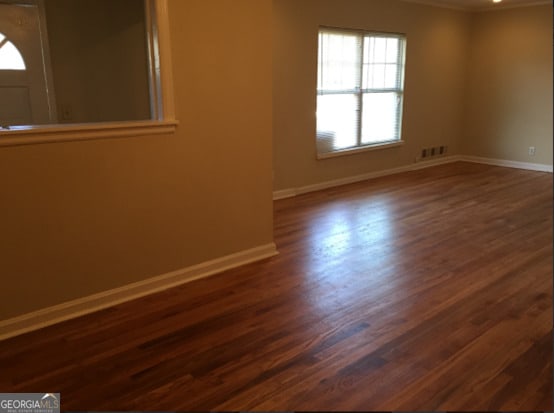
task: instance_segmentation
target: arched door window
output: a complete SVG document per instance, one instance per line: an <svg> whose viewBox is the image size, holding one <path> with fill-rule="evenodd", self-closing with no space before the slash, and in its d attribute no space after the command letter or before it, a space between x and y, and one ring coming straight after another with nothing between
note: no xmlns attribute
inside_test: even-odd
<svg viewBox="0 0 554 413"><path fill-rule="evenodd" d="M24 60L21 54L14 44L6 38L7 37L0 32L0 70L25 70L26 68Z"/></svg>

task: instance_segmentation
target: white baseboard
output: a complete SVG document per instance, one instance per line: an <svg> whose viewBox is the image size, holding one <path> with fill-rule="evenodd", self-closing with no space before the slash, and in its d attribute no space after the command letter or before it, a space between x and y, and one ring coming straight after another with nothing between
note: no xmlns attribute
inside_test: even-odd
<svg viewBox="0 0 554 413"><path fill-rule="evenodd" d="M411 165L410 166L410 170L414 171L428 168L437 166L451 163L458 162L462 160L459 155L452 155L448 156L444 156L433 160L419 161Z"/></svg>
<svg viewBox="0 0 554 413"><path fill-rule="evenodd" d="M290 190L284 190L274 191L273 194L273 200L277 200L289 198L294 197L297 195L296 191L292 189L288 189Z"/></svg>
<svg viewBox="0 0 554 413"><path fill-rule="evenodd" d="M553 173L553 166L544 164L529 163L516 161L487 158L473 156L469 156L461 155L459 160L468 162L485 164L490 165L506 167L518 169Z"/></svg>
<svg viewBox="0 0 554 413"><path fill-rule="evenodd" d="M360 182L380 177L387 176L410 171L422 169L444 164L455 162L460 160L460 156L454 155L439 158L435 160L423 161L412 164L394 168L343 178L292 189L280 190L273 192L273 199L277 200L294 197L303 194L331 188L353 183Z"/></svg>
<svg viewBox="0 0 554 413"><path fill-rule="evenodd" d="M152 278L74 300L6 320L0 321L0 341L9 338L98 311L119 304L175 287L191 281L210 276L223 271L277 255L276 245L273 243L243 251Z"/></svg>
<svg viewBox="0 0 554 413"><path fill-rule="evenodd" d="M439 158L435 160L423 161L400 167L353 176L292 189L278 190L273 193L273 200L279 200L294 197L303 194L368 180L380 177L411 171L418 170L460 161L521 169L544 172L553 172L553 166L549 165L529 163L488 158L460 155L453 155Z"/></svg>

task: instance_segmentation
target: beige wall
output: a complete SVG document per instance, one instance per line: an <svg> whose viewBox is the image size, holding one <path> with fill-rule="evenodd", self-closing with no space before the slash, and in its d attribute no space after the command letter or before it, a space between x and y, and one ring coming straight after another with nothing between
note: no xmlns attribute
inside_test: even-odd
<svg viewBox="0 0 554 413"><path fill-rule="evenodd" d="M469 49L470 13L390 0L274 0L274 78L273 82L274 94L273 104L274 126L274 190L288 189L375 171L412 164L422 149L429 146L448 145L450 153L458 153L462 134L466 71ZM317 50L318 25L323 25L405 33L407 37L407 60L403 130L405 146L316 161L315 127Z"/></svg>
<svg viewBox="0 0 554 413"><path fill-rule="evenodd" d="M0 320L151 277L240 251L272 242L271 157L271 9L271 0L169 0L169 6L175 81L176 113L180 123L176 135L158 136L0 148L0 268L2 283L0 291Z"/></svg>
<svg viewBox="0 0 554 413"><path fill-rule="evenodd" d="M553 142L552 115L553 111L552 20L552 6L548 5L481 13L475 15L472 22L472 51L469 66L469 75L466 126L462 148L464 154L517 161L552 165ZM528 146L534 146L538 149L535 158L528 155Z"/></svg>
<svg viewBox="0 0 554 413"><path fill-rule="evenodd" d="M47 0L45 6L51 59L59 121L73 123L150 119L150 112L146 39L144 19L144 5L142 0L96 0L92 1L74 0ZM71 115L69 119L63 119L64 108L70 109Z"/></svg>
<svg viewBox="0 0 554 413"><path fill-rule="evenodd" d="M540 150L533 162L552 163L552 109L551 10L547 7L517 9L477 15L390 0L273 0L252 0L169 0L177 119L181 121L176 134L119 139L0 148L0 273L3 283L0 292L0 320L137 281L272 242L272 168L275 189L290 188L413 163L421 147L446 143L452 152L506 158L533 144ZM317 28L321 24L407 33L408 45L403 147L320 161L315 160L315 112ZM485 122L479 113L489 110L492 102L499 109ZM272 131L275 136L275 147L272 151ZM470 55L470 42L477 45Z"/></svg>

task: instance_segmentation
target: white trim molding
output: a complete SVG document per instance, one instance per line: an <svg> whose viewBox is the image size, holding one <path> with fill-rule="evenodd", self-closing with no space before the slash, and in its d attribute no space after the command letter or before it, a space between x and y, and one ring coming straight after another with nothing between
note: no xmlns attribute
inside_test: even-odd
<svg viewBox="0 0 554 413"><path fill-rule="evenodd" d="M546 0L532 1L530 0L525 3L508 4L502 3L498 3L492 6L485 8L476 10L479 11L485 12L513 9L537 6L548 5L552 6L552 0Z"/></svg>
<svg viewBox="0 0 554 413"><path fill-rule="evenodd" d="M553 165L541 164L497 159L463 155L459 157L459 160L468 162L484 164L498 166L535 171L553 173Z"/></svg>
<svg viewBox="0 0 554 413"><path fill-rule="evenodd" d="M93 140L111 138L120 138L149 135L168 134L172 134L175 132L178 122L174 120L160 121L153 120L149 121L109 122L102 123L72 124L65 125L15 126L9 129L0 129L0 147L7 146L16 146L60 142Z"/></svg>
<svg viewBox="0 0 554 413"><path fill-rule="evenodd" d="M282 190L274 191L273 194L273 201L278 200L290 198L297 196L298 194L297 190L293 189L285 189L287 190Z"/></svg>
<svg viewBox="0 0 554 413"><path fill-rule="evenodd" d="M503 3L499 3L492 5L483 1L483 4L471 5L467 5L467 3L462 3L462 1L454 2L456 1L448 2L441 0L400 0L404 2L413 3L429 6L460 11L471 12L495 11L499 10L544 5L551 5L552 2L548 0L528 0L524 3L517 3L513 4L509 3L505 4Z"/></svg>
<svg viewBox="0 0 554 413"><path fill-rule="evenodd" d="M275 243L272 243L232 254L196 265L117 288L67 302L6 320L0 321L0 341L88 314L165 290L196 280L214 275L230 269L272 257L278 254Z"/></svg>
<svg viewBox="0 0 554 413"><path fill-rule="evenodd" d="M459 156L454 155L452 156L447 156L434 160L416 162L416 163L389 169L362 174L319 183L292 189L278 190L273 193L273 200L279 200L289 198L308 193L331 188L358 182L369 180L380 177L387 176L410 171L417 170L454 162L461 160Z"/></svg>
<svg viewBox="0 0 554 413"><path fill-rule="evenodd" d="M399 141L387 142L379 143L370 145L360 146L354 148L343 150L339 150L323 153L317 153L317 159L321 160L343 156L352 155L365 152L379 150L387 149L397 147L404 145L404 140L397 140Z"/></svg>
<svg viewBox="0 0 554 413"><path fill-rule="evenodd" d="M411 171L428 168L436 166L460 161L474 163L485 164L495 166L505 167L535 171L553 173L553 165L529 163L506 160L460 155L453 155L427 161L421 161L408 165L395 168L372 172L364 174L314 184L297 188L278 190L273 193L273 200L275 201L294 197L303 194L368 180L380 177Z"/></svg>
<svg viewBox="0 0 554 413"><path fill-rule="evenodd" d="M156 0L156 13L158 37L158 44L160 55L160 73L162 93L162 98L163 120L176 120L174 97L173 68L171 49L171 45L169 23L169 19L168 0Z"/></svg>
<svg viewBox="0 0 554 413"><path fill-rule="evenodd" d="M401 0L401 1L409 3L414 3L422 5L436 7L446 9L461 11L470 11L471 9L467 7L457 5L449 4L439 0Z"/></svg>

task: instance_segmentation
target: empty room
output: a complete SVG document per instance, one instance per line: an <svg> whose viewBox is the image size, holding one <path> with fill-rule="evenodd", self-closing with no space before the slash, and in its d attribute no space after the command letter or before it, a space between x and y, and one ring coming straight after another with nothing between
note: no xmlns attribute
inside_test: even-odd
<svg viewBox="0 0 554 413"><path fill-rule="evenodd" d="M553 103L552 2L523 0L253 0L10 0L0 2L0 387L2 393L42 393L59 399L62 410L125 411L549 411L553 410L552 328Z"/></svg>

